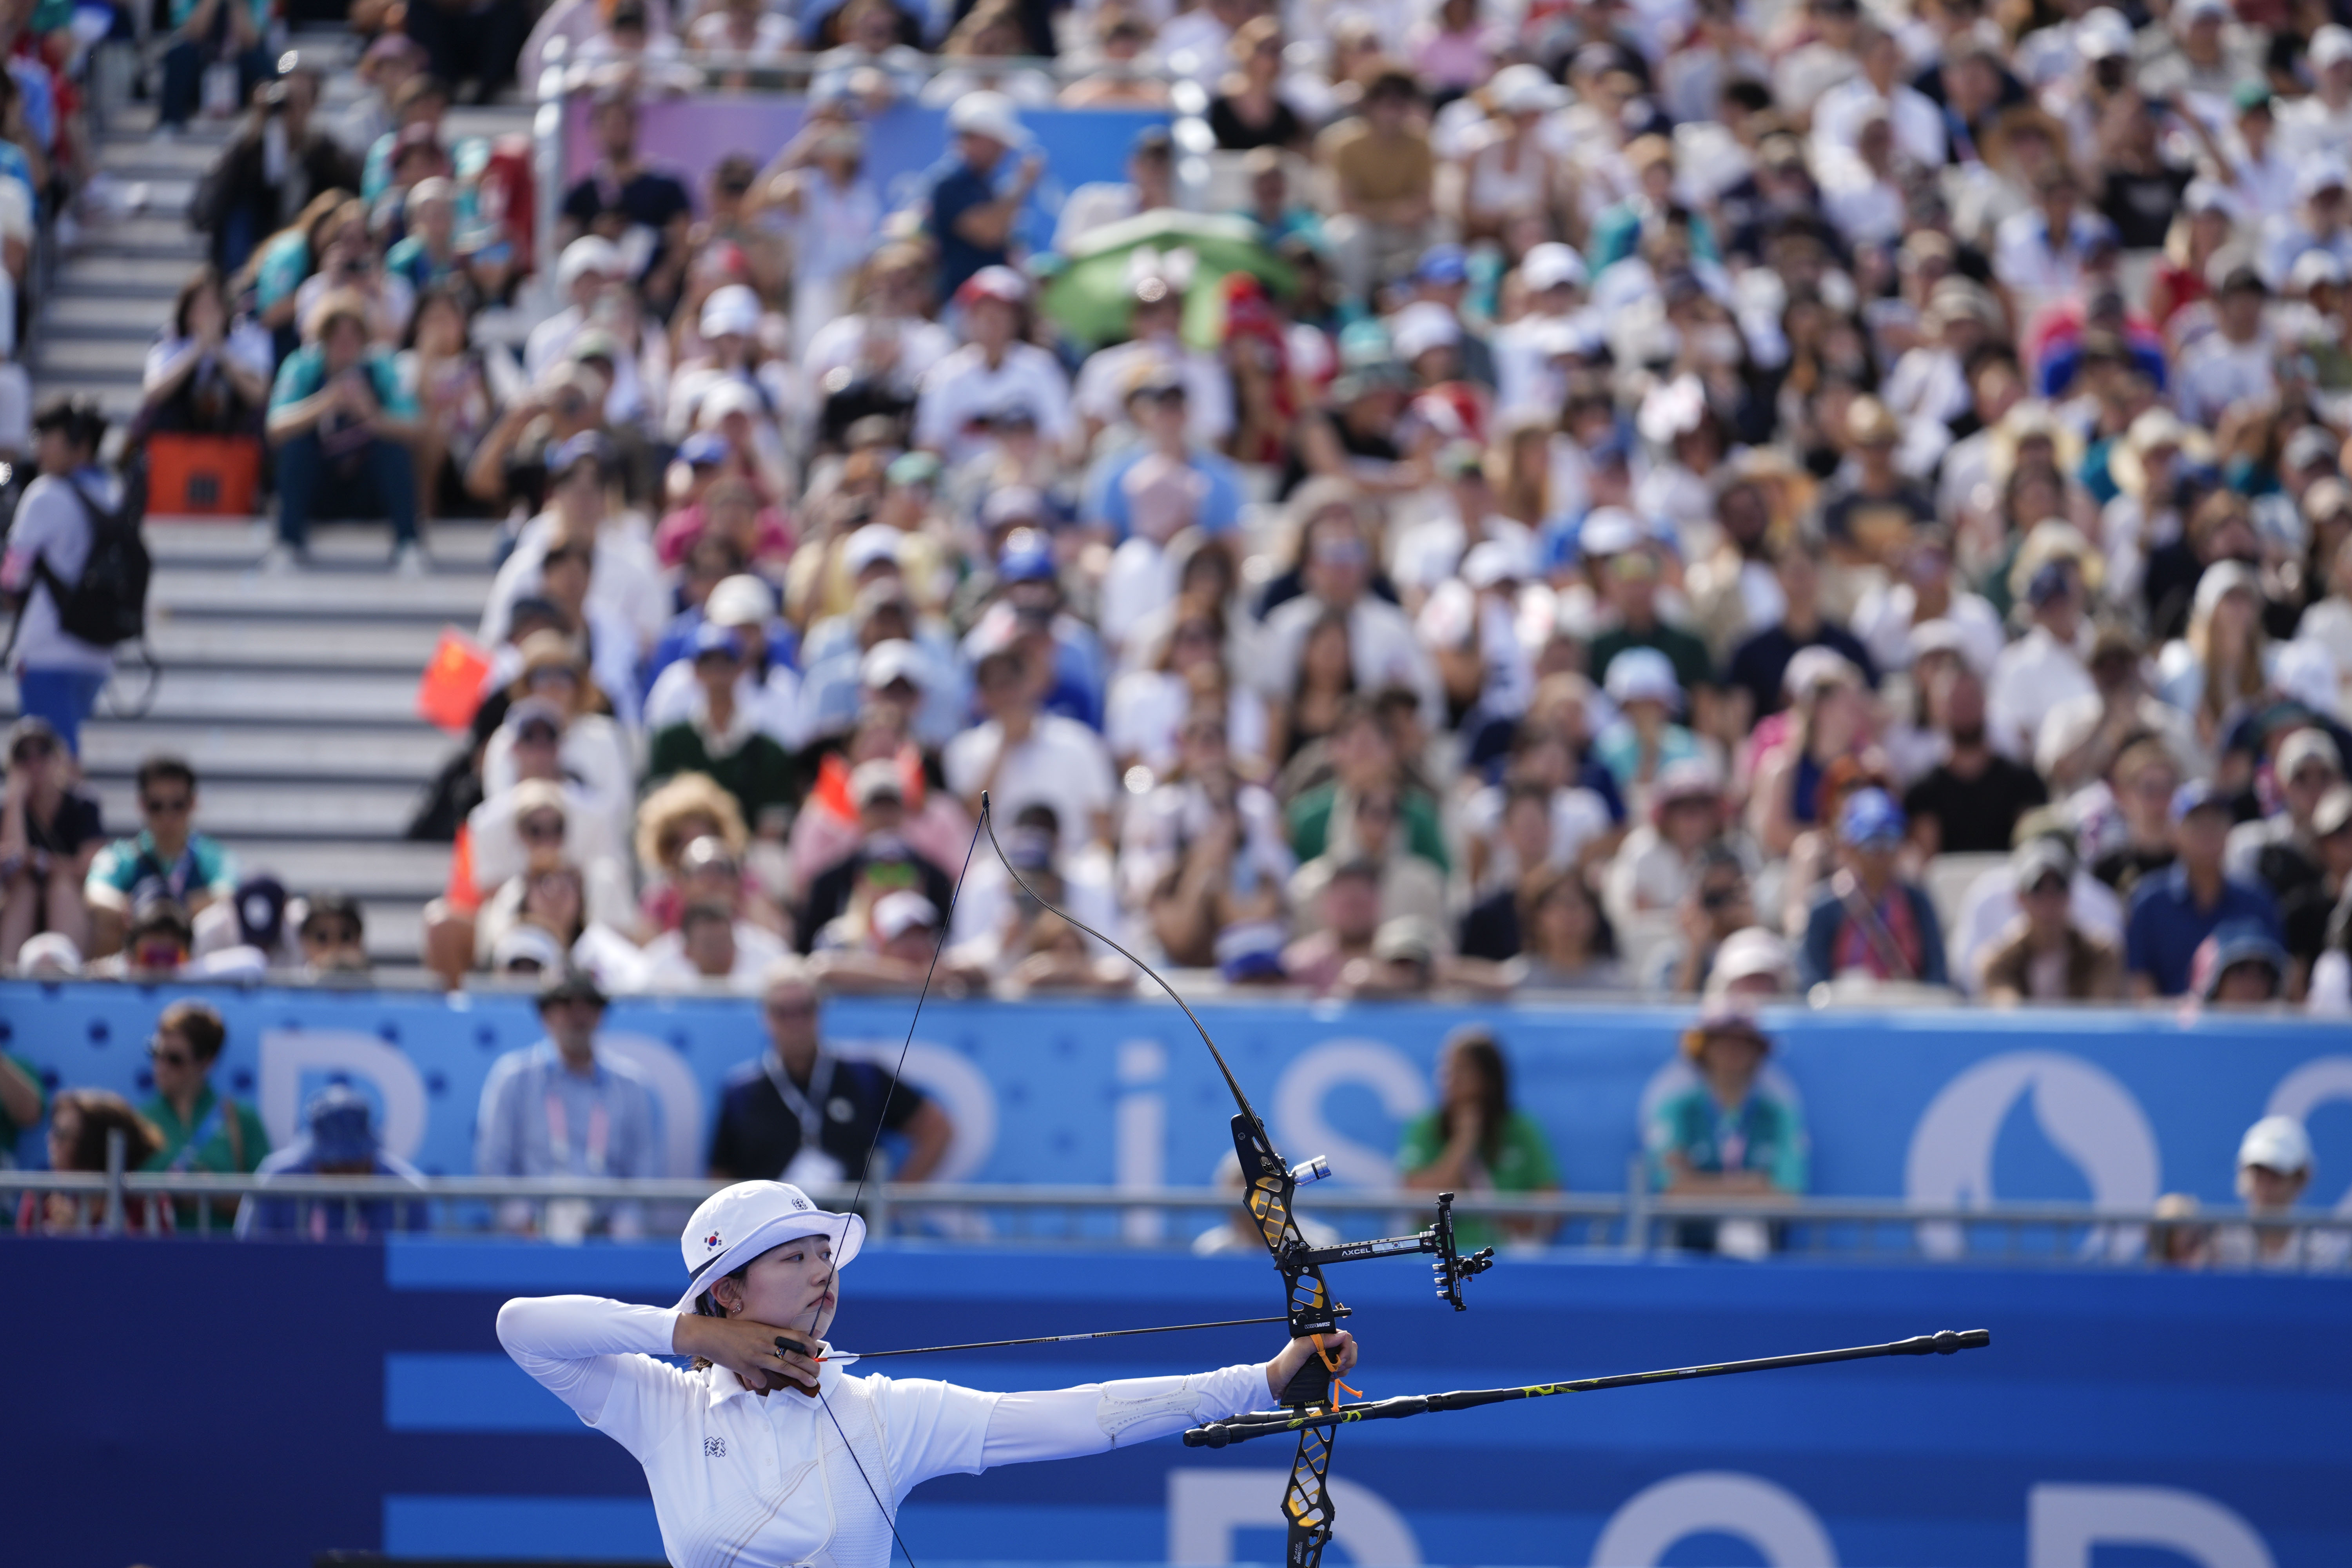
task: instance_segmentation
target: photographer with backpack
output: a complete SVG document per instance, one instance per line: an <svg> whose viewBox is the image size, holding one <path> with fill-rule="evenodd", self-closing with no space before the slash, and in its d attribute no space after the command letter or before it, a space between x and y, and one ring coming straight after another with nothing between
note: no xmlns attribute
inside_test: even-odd
<svg viewBox="0 0 2352 1568"><path fill-rule="evenodd" d="M141 637L150 562L139 534L141 508L123 483L97 461L109 423L94 399L60 397L41 407L33 422L38 475L23 493L0 563L0 595L17 614L8 655L18 681L20 710L46 721L78 758L79 732L114 668L113 646Z"/></svg>

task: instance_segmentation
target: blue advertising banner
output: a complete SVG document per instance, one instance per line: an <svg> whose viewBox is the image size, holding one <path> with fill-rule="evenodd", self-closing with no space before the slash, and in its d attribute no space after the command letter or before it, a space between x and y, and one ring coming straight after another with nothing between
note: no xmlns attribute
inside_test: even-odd
<svg viewBox="0 0 2352 1568"><path fill-rule="evenodd" d="M1990 1012L1790 1013L1771 1019L1780 1043L1769 1068L1801 1102L1811 1131L1814 1191L1948 1206L2040 1199L2143 1209L2174 1190L2231 1205L2237 1139L2262 1114L2305 1118L2317 1147L2317 1179L2305 1202L2340 1210L2352 1182L2352 1047L2341 1026L2297 1019L2147 1012ZM1514 1068L1514 1097L1549 1135L1571 1190L1622 1190L1645 1103L1680 1079L1675 1040L1687 1015L1655 1009L1257 1003L1205 1004L1202 1015L1286 1153L1328 1155L1342 1184L1384 1186L1402 1126L1433 1104L1433 1068L1446 1032L1473 1020L1495 1029ZM1157 1003L946 1002L930 1001L907 1057L907 1078L941 1102L958 1128L943 1178L1192 1186L1213 1182L1230 1157L1230 1095L1181 1014ZM329 1081L347 1081L373 1099L387 1146L435 1174L468 1172L479 1089L494 1058L540 1037L526 997L213 988L230 1031L221 1081L257 1104L275 1142L292 1136L304 1099ZM605 1044L643 1069L661 1103L672 1173L700 1172L719 1084L765 1047L756 1008L749 1000L627 998L608 1014ZM143 1042L175 988L0 984L0 1044L37 1064L47 1082L148 1092ZM897 1061L913 1005L904 997L833 1002L824 1027L835 1049Z"/></svg>
<svg viewBox="0 0 2352 1568"><path fill-rule="evenodd" d="M1475 1282L1469 1312L1444 1311L1412 1259L1334 1269L1366 1357L1354 1380L1372 1397L1565 1378L1887 1340L1941 1328L1989 1328L1990 1350L1574 1395L1347 1428L1335 1444L1338 1564L1769 1564L1787 1568L2330 1568L2352 1561L2352 1358L2341 1353L2352 1280L2158 1273L1507 1259ZM0 1239L0 1336L14 1347L0 1466L19 1499L0 1558L48 1568L299 1568L331 1547L453 1560L661 1561L652 1509L636 1463L517 1371L495 1343L495 1311L509 1295L582 1291L666 1305L684 1271L674 1246L564 1247L424 1240L373 1246ZM918 1564L1279 1562L1278 1497L1291 1455L1286 1438L1212 1452L1166 1438L1090 1458L939 1479L914 1491L898 1522ZM877 1246L847 1269L835 1342L855 1350L1261 1314L1278 1286L1262 1259ZM1045 1388L1262 1360L1276 1348L1262 1328L874 1363L988 1390Z"/></svg>

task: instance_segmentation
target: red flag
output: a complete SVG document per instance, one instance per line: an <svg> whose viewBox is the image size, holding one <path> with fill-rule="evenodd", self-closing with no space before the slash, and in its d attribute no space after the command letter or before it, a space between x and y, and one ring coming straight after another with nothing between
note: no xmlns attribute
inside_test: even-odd
<svg viewBox="0 0 2352 1568"><path fill-rule="evenodd" d="M467 729L481 702L491 663L489 653L456 628L446 626L422 675L417 693L418 716L447 731L459 732Z"/></svg>

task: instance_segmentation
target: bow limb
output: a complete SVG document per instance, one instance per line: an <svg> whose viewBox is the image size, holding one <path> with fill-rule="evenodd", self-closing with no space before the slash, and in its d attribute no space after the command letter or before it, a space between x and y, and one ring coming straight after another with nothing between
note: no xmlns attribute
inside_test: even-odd
<svg viewBox="0 0 2352 1568"><path fill-rule="evenodd" d="M1239 1108L1230 1123L1245 1189L1244 1200L1285 1284L1289 1331L1294 1338L1314 1339L1318 1355L1307 1361L1277 1396L1284 1406L1299 1411L1329 1406L1336 1367L1321 1340L1337 1331L1346 1310L1332 1299L1318 1265L1304 1258L1309 1247L1292 1213L1297 1181L1232 1069L1198 1016L1165 977L1124 945L1038 895L1013 864L997 838L985 792L980 818L992 848L1013 883L1037 904L1119 954L1150 978L1183 1013L1208 1049ZM1283 1504L1287 1524L1286 1568L1317 1568L1324 1547L1331 1538L1335 1510L1328 1495L1328 1478L1336 1426L1303 1427Z"/></svg>

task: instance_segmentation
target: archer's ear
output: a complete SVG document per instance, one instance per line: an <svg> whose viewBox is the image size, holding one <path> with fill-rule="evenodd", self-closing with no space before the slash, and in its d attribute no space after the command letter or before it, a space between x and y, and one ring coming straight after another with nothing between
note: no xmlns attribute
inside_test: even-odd
<svg viewBox="0 0 2352 1568"><path fill-rule="evenodd" d="M712 1285L709 1293L715 1304L730 1316L741 1308L742 1295L742 1284L730 1277L723 1277Z"/></svg>

